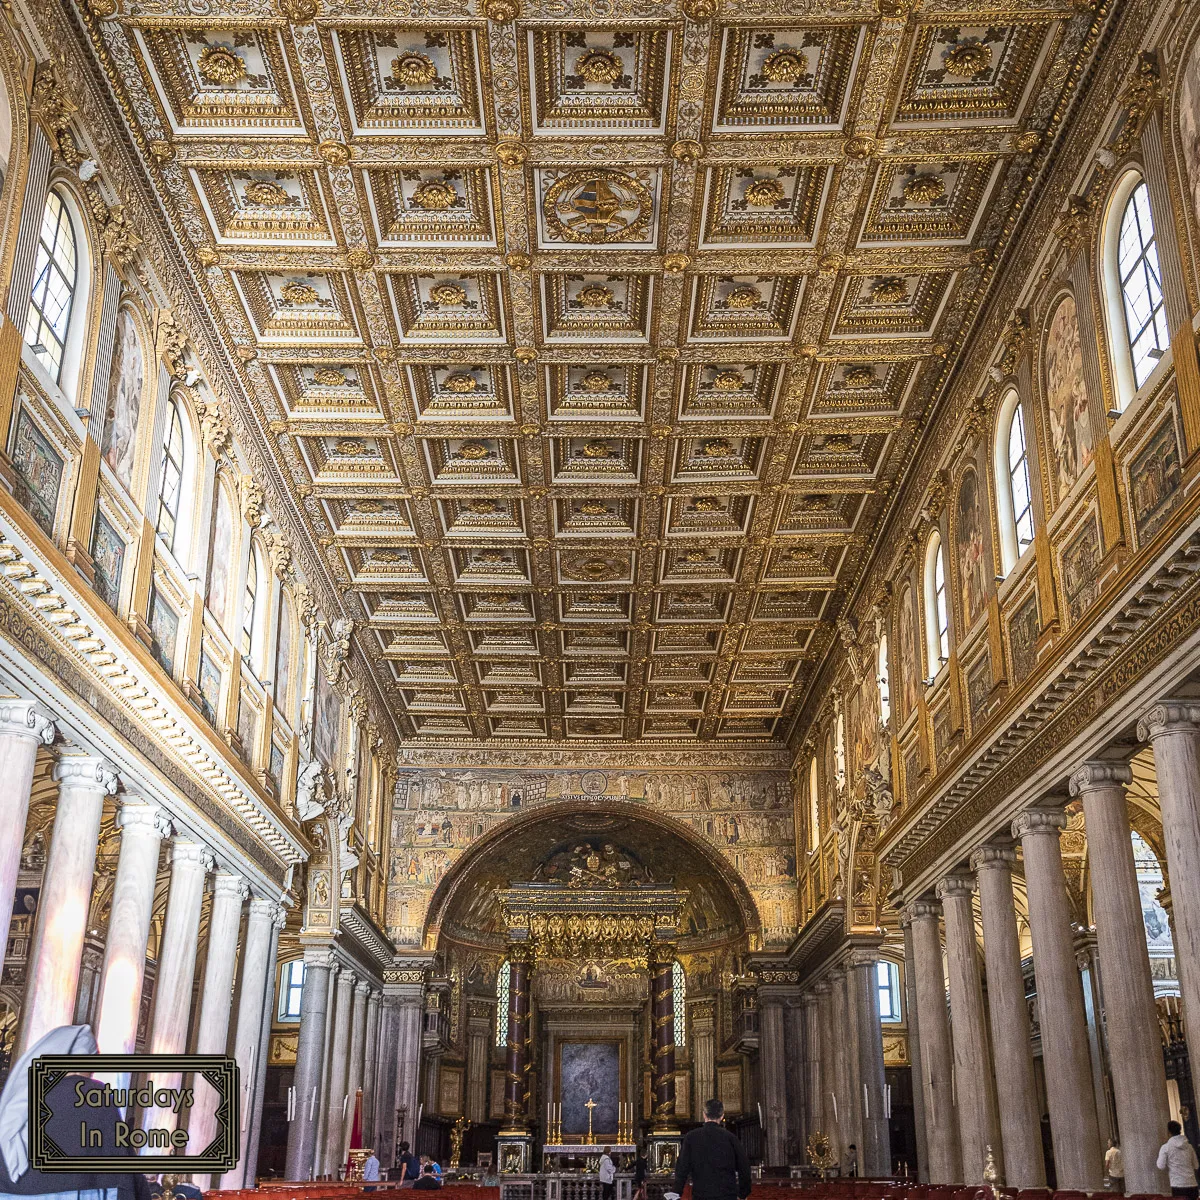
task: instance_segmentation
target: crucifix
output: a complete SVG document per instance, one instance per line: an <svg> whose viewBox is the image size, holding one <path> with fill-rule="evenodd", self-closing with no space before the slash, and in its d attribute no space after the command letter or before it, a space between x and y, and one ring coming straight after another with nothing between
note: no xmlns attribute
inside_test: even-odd
<svg viewBox="0 0 1200 1200"><path fill-rule="evenodd" d="M597 1106L593 1098L590 1095L588 1100L584 1106L588 1111L588 1121L589 1125L587 1143L589 1145L595 1144L593 1128L593 1111Z"/></svg>

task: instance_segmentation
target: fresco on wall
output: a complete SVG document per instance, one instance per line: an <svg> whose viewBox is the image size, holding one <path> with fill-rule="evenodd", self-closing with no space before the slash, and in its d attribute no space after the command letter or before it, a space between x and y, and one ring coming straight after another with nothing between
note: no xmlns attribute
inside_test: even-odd
<svg viewBox="0 0 1200 1200"><path fill-rule="evenodd" d="M1182 72L1177 110L1178 122L1194 222L1200 225L1200 37L1193 44Z"/></svg>
<svg viewBox="0 0 1200 1200"><path fill-rule="evenodd" d="M97 592L108 605L115 610L119 602L123 561L126 547L124 541L101 512L96 513L91 553L94 567L94 585Z"/></svg>
<svg viewBox="0 0 1200 1200"><path fill-rule="evenodd" d="M468 847L515 813L544 804L609 799L643 804L673 817L716 848L745 881L757 905L765 944L784 945L797 933L796 850L790 779L787 770L738 771L709 769L630 770L480 769L414 769L402 772L397 783L393 813L386 923L389 935L402 947L421 944L429 901L436 886Z"/></svg>
<svg viewBox="0 0 1200 1200"><path fill-rule="evenodd" d="M318 669L315 693L313 731L314 755L328 767L333 767L336 762L341 720L341 699L330 683L326 669L321 662Z"/></svg>
<svg viewBox="0 0 1200 1200"><path fill-rule="evenodd" d="M19 414L13 443L12 460L16 475L13 493L18 502L27 509L45 533L52 536L60 486L64 470L63 460L22 407Z"/></svg>
<svg viewBox="0 0 1200 1200"><path fill-rule="evenodd" d="M109 382L102 447L103 458L126 489L131 488L144 376L142 349L133 317L128 309L122 309L118 316L114 338L112 366Z"/></svg>
<svg viewBox="0 0 1200 1200"><path fill-rule="evenodd" d="M216 490L216 497L207 599L208 609L220 625L224 627L228 611L233 548L233 511L228 488L218 483Z"/></svg>
<svg viewBox="0 0 1200 1200"><path fill-rule="evenodd" d="M967 687L968 703L972 732L985 720L991 686L990 658L985 652L970 668L967 675Z"/></svg>
<svg viewBox="0 0 1200 1200"><path fill-rule="evenodd" d="M1099 539L1096 524L1093 518L1062 552L1062 582L1069 624L1074 624L1092 604L1098 595Z"/></svg>
<svg viewBox="0 0 1200 1200"><path fill-rule="evenodd" d="M1036 593L1030 595L1010 619L1009 630L1010 652L1014 682L1019 683L1027 677L1036 665L1039 622Z"/></svg>
<svg viewBox="0 0 1200 1200"><path fill-rule="evenodd" d="M293 625L290 606L284 603L280 614L279 627L276 650L274 700L289 723L294 719L292 707L290 703L292 643Z"/></svg>
<svg viewBox="0 0 1200 1200"><path fill-rule="evenodd" d="M567 1042L560 1045L560 1102L562 1106L562 1130L567 1135L585 1135L591 1131L600 1134L609 1134L617 1129L618 1103L621 1098L620 1073L620 1043L613 1041ZM589 1101L595 1106L591 1109L586 1108Z"/></svg>
<svg viewBox="0 0 1200 1200"><path fill-rule="evenodd" d="M956 526L956 552L966 628L970 629L986 608L990 573L984 537L984 517L977 473L971 468L964 473L959 487Z"/></svg>
<svg viewBox="0 0 1200 1200"><path fill-rule="evenodd" d="M900 677L899 699L902 718L907 717L916 705L918 670L916 651L915 617L911 586L906 582L902 587L899 616L899 635L900 651L899 655Z"/></svg>
<svg viewBox="0 0 1200 1200"><path fill-rule="evenodd" d="M1168 417L1151 436L1145 447L1129 465L1129 489L1139 543L1143 543L1153 537L1181 498L1180 488L1181 472L1177 441L1172 420Z"/></svg>
<svg viewBox="0 0 1200 1200"><path fill-rule="evenodd" d="M1058 500L1063 499L1092 459L1094 441L1083 374L1082 350L1075 303L1068 295L1057 306L1050 321L1046 335L1044 380L1046 391L1052 455Z"/></svg>

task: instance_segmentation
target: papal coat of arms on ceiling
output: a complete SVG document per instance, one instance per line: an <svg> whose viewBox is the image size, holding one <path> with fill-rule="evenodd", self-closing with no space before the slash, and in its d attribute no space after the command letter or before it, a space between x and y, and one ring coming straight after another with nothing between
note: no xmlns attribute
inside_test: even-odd
<svg viewBox="0 0 1200 1200"><path fill-rule="evenodd" d="M600 169L585 169L568 173L554 181L545 194L543 212L549 229L565 240L588 243L642 240L646 235L653 210L653 197L646 185L626 172Z"/></svg>

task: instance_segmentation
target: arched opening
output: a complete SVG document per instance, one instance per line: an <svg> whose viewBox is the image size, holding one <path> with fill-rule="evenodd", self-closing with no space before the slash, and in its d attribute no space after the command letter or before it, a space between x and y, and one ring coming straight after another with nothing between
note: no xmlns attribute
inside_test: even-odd
<svg viewBox="0 0 1200 1200"><path fill-rule="evenodd" d="M1034 536L1031 481L1026 430L1022 403L1016 389L1010 389L1005 395L999 408L994 445L994 470L998 509L1002 572L1006 575L1013 569L1027 548L1033 544Z"/></svg>
<svg viewBox="0 0 1200 1200"><path fill-rule="evenodd" d="M926 551L924 577L926 645L928 678L933 680L949 658L949 620L944 559L941 536L936 529L930 537Z"/></svg>

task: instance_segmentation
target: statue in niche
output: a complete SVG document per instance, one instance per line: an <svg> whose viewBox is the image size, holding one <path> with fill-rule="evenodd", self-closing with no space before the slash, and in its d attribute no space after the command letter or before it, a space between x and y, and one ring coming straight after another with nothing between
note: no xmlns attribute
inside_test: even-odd
<svg viewBox="0 0 1200 1200"><path fill-rule="evenodd" d="M298 775L296 789L296 806L297 818L302 824L312 820L324 813L328 798L322 765L318 760L310 760L302 766Z"/></svg>

